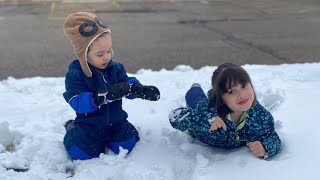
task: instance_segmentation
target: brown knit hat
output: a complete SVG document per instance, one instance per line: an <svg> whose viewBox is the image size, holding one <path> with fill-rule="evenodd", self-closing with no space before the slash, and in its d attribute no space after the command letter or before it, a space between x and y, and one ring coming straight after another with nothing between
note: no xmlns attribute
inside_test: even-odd
<svg viewBox="0 0 320 180"><path fill-rule="evenodd" d="M88 77L92 77L92 73L88 65L87 58L87 53L89 47L96 38L100 35L105 32L109 32L111 35L111 31L95 14L87 12L76 12L78 13L73 13L69 15L66 19L64 23L64 28L63 26L64 34L67 36L71 43L74 51L80 62L81 67L83 71Z"/></svg>

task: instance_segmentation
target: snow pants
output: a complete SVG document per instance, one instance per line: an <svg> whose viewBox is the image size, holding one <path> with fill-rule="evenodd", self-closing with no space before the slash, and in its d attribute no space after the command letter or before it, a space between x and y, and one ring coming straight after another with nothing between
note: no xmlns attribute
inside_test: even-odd
<svg viewBox="0 0 320 180"><path fill-rule="evenodd" d="M194 86L196 87L191 87L187 92L185 96L186 104L189 107L194 108L194 106L195 106L197 102L202 101L206 101L208 100L202 88L198 86Z"/></svg>
<svg viewBox="0 0 320 180"><path fill-rule="evenodd" d="M73 121L68 121L65 125L67 132L64 138L64 145L68 153L72 159L77 160L84 160L99 157L100 154L105 152L106 148L110 149L112 151L117 154L120 152L119 148L127 149L130 152L139 140L138 132L134 126L126 120L123 120L113 127L109 128L99 129L99 133L95 133L98 131L91 128L84 126ZM100 136L100 134L105 134L104 136Z"/></svg>

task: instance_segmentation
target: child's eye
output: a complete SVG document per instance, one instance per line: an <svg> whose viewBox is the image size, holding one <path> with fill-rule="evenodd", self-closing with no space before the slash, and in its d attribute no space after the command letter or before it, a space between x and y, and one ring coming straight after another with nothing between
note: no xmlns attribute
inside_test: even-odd
<svg viewBox="0 0 320 180"><path fill-rule="evenodd" d="M242 88L244 88L248 86L247 82L246 84L244 84L243 83Z"/></svg>
<svg viewBox="0 0 320 180"><path fill-rule="evenodd" d="M230 89L228 89L227 92L229 94L234 94L236 92L234 90Z"/></svg>
<svg viewBox="0 0 320 180"><path fill-rule="evenodd" d="M104 55L102 54L97 54L98 57L102 57Z"/></svg>

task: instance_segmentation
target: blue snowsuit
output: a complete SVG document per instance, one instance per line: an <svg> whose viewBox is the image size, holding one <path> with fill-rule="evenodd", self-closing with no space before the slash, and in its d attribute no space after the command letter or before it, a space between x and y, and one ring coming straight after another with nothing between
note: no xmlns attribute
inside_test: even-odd
<svg viewBox="0 0 320 180"><path fill-rule="evenodd" d="M99 107L94 103L93 98L94 93L100 88L104 88L109 87L120 82L125 82L129 83L138 82L136 78L127 76L126 72L122 64L115 62L111 60L108 65L104 70L99 70L88 64L92 72L92 77L87 77L82 70L78 60L74 60L69 66L69 70L66 75L65 83L66 91L63 95L65 99L76 112L76 117L74 122L71 126L67 124L67 132L64 138L64 145L69 155L74 159L88 159L98 157L100 153L104 153L106 148L107 147L115 153L119 153L119 147L126 149L131 150L139 139L138 131L136 129L132 124L127 121L128 114L122 109L122 100L115 100Z"/></svg>
<svg viewBox="0 0 320 180"><path fill-rule="evenodd" d="M274 120L271 114L258 102L256 102L255 106L244 112L238 124L236 125L232 122L230 114L225 117L221 117L224 121L227 127L227 132L220 128L213 132L209 131L213 119L217 116L219 116L215 108L208 108L208 99L201 88L202 87L192 87L187 93L185 97L186 99L187 107L181 107L174 110L169 114L169 119L172 127L182 131L186 131L193 137L204 143L215 147L229 149L245 146L248 142L259 141L261 142L265 149L267 154L265 157L271 157L278 153L281 147L281 141L274 128Z"/></svg>

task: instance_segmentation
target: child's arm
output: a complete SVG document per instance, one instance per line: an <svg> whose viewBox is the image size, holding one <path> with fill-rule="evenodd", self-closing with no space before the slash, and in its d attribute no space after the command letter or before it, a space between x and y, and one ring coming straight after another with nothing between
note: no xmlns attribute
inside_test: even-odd
<svg viewBox="0 0 320 180"><path fill-rule="evenodd" d="M221 127L212 132L210 129L211 125L217 120L222 118L215 118L219 115L212 109L208 109L207 103L198 103L195 108L187 107L181 107L172 111L169 115L170 124L174 128L184 132L187 131L192 137L197 139L206 144L213 146L227 149L231 149L239 146L239 144L235 142L233 122L229 121L224 121Z"/></svg>
<svg viewBox="0 0 320 180"><path fill-rule="evenodd" d="M274 130L272 133L267 134L263 136L262 137L260 141L264 147L266 151L267 155L264 156L264 158L266 158L271 157L275 155L280 151L281 147L281 141L278 135Z"/></svg>
<svg viewBox="0 0 320 180"><path fill-rule="evenodd" d="M126 82L130 87L130 92L126 98L130 99L139 98L152 101L156 101L160 99L160 92L157 87L153 86L145 86L140 83L139 80L134 77L128 77L125 69L123 65L119 63L117 63L116 68L117 68L117 72L118 80L121 82Z"/></svg>
<svg viewBox="0 0 320 180"><path fill-rule="evenodd" d="M82 80L80 71L75 70L67 73L66 80L65 79L66 87L66 91L64 94L65 99L74 110L78 113L87 113L92 112L98 109L102 105L115 100L120 99L128 94L129 94L129 85L123 82L104 89L98 89L96 93L92 93L88 88L87 90L87 86Z"/></svg>
<svg viewBox="0 0 320 180"><path fill-rule="evenodd" d="M93 98L93 93L88 90L86 85L85 84L82 80L81 75L82 72L76 70L72 70L67 73L65 81L66 92L63 95L65 99L74 110L78 113L88 113L98 109L97 105L94 103Z"/></svg>
<svg viewBox="0 0 320 180"><path fill-rule="evenodd" d="M119 100L126 96L130 93L130 87L127 83L123 82L122 82L115 84L107 88L98 89L94 95L93 96L94 103L98 106L102 106L100 105L106 104L115 100Z"/></svg>
<svg viewBox="0 0 320 180"><path fill-rule="evenodd" d="M279 152L281 148L281 141L278 135L275 130L274 125L274 119L270 112L267 111L264 107L259 104L257 105L261 107L261 114L263 119L262 121L263 135L258 139L262 144L266 151L266 155L267 154L264 158L272 157L273 156Z"/></svg>

